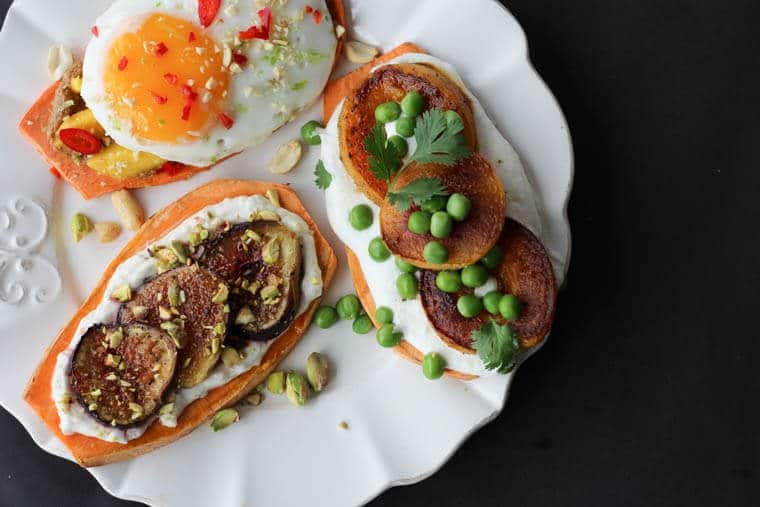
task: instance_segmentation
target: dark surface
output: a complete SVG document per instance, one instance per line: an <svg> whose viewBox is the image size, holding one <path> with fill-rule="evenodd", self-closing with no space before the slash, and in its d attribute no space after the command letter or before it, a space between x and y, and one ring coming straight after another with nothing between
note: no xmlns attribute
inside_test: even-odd
<svg viewBox="0 0 760 507"><path fill-rule="evenodd" d="M566 289L561 296L552 341L517 374L506 412L471 439L438 474L418 485L390 490L375 505L478 505L679 506L758 505L758 428L760 421L756 326L751 321L760 301L757 222L760 217L760 78L757 33L760 5L756 1L706 2L675 0L669 2L516 0L505 2L528 32L533 60L566 111L575 141L577 173L570 213L574 236L573 263ZM0 505L45 505L78 506L123 505L107 496L86 472L39 450L14 418L1 414Z"/></svg>

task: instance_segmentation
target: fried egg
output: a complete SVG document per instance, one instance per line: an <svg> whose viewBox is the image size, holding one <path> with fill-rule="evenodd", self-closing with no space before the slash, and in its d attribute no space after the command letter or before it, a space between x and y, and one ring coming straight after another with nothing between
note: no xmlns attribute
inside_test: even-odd
<svg viewBox="0 0 760 507"><path fill-rule="evenodd" d="M324 0L200 0L118 0L97 20L84 57L82 97L108 135L118 144L131 150L151 153L164 159L191 165L205 166L264 141L270 134L319 97L332 70L337 44L334 24ZM198 8L205 3L221 5L212 20Z"/></svg>

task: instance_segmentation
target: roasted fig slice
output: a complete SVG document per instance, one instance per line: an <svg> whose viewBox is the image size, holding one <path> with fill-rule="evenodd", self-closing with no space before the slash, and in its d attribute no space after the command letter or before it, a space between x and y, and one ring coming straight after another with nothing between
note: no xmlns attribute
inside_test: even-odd
<svg viewBox="0 0 760 507"><path fill-rule="evenodd" d="M376 123L374 112L378 105L391 101L400 102L409 92L416 91L425 98L425 109L456 110L461 117L465 127L464 134L470 151L475 151L477 143L475 123L470 102L459 86L443 73L428 64L396 64L383 67L372 74L363 84L347 97L339 121L339 136L341 159L360 190L377 204L381 205L387 192L387 183L375 178L369 167L369 156L365 148L365 140Z"/></svg>
<svg viewBox="0 0 760 507"><path fill-rule="evenodd" d="M413 165L399 175L394 188L399 189L419 178L438 178L451 193L462 193L472 201L472 209L466 221L454 225L451 235L445 239L437 239L429 234L421 235L408 230L408 216L418 208L403 212L388 202L383 203L380 216L382 237L390 251L407 262L424 269L442 270L463 268L481 259L496 243L504 223L503 218L506 214L507 198L502 184L488 161L479 154L475 154L451 168L439 165ZM448 261L443 264L431 264L424 259L423 250L429 241L440 241L448 249Z"/></svg>
<svg viewBox="0 0 760 507"><path fill-rule="evenodd" d="M505 252L503 260L493 273L500 291L518 297L522 304L521 316L510 324L520 340L522 347L527 348L535 346L547 335L553 322L557 295L557 289L551 262L542 244L531 232L514 220L507 219L497 245ZM471 289L462 290L460 294L449 294L441 291L436 286L436 271L422 271L420 282L421 301L429 320L445 343L461 351L473 353L471 334L492 318L504 322L501 317L494 317L485 312L474 318L465 318L457 310L457 300L460 295L472 293Z"/></svg>
<svg viewBox="0 0 760 507"><path fill-rule="evenodd" d="M147 420L160 408L163 395L173 378L177 361L177 350L169 335L157 328L136 323L120 327L95 326L87 331L77 347L71 364L70 385L75 397L91 415L106 424L123 427L135 425Z"/></svg>
<svg viewBox="0 0 760 507"><path fill-rule="evenodd" d="M300 301L300 286L302 266L302 252L298 236L277 221L256 221L237 225L202 246L201 265L223 278L232 287L229 300L235 333L245 340L266 341L279 335L291 324Z"/></svg>
<svg viewBox="0 0 760 507"><path fill-rule="evenodd" d="M223 280L211 272L196 265L172 269L155 277L136 290L131 300L120 308L119 323L142 322L164 329L179 347L177 383L181 388L189 388L203 381L218 361L225 337L229 315L225 310L226 298L229 288Z"/></svg>

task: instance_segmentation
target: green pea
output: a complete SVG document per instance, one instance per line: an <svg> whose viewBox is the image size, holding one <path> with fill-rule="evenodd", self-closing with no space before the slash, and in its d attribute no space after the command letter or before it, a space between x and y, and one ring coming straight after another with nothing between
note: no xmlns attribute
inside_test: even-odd
<svg viewBox="0 0 760 507"><path fill-rule="evenodd" d="M442 244L436 241L428 242L423 249L423 256L428 263L435 264L444 264L448 259L448 249Z"/></svg>
<svg viewBox="0 0 760 507"><path fill-rule="evenodd" d="M449 215L454 219L458 221L464 221L470 214L472 207L472 203L469 198L460 193L455 193L449 197L446 209Z"/></svg>
<svg viewBox="0 0 760 507"><path fill-rule="evenodd" d="M375 117L378 122L383 124L392 122L396 120L400 117L401 113L401 107L398 103L394 102L388 102L378 106L375 111Z"/></svg>
<svg viewBox="0 0 760 507"><path fill-rule="evenodd" d="M391 324L393 321L393 312L390 308L384 307L379 307L376 311L376 319L379 323L384 324Z"/></svg>
<svg viewBox="0 0 760 507"><path fill-rule="evenodd" d="M494 246L486 255L480 262L489 269L493 270L497 268L503 259L504 257L504 253L502 249L498 246Z"/></svg>
<svg viewBox="0 0 760 507"><path fill-rule="evenodd" d="M394 347L399 344L403 337L402 333L395 331L395 327L391 324L384 324L377 332L376 337L377 341L382 347L389 348Z"/></svg>
<svg viewBox="0 0 760 507"><path fill-rule="evenodd" d="M485 267L479 264L477 264L465 267L462 272L462 282L468 287L475 288L480 287L487 282L489 275Z"/></svg>
<svg viewBox="0 0 760 507"><path fill-rule="evenodd" d="M353 228L360 231L368 229L373 224L373 212L369 206L362 204L353 207L350 212L349 220Z"/></svg>
<svg viewBox="0 0 760 507"><path fill-rule="evenodd" d="M500 313L499 308L499 304L503 296L501 292L497 291L493 291L486 294L483 298L483 304L485 309L491 314L495 315Z"/></svg>
<svg viewBox="0 0 760 507"><path fill-rule="evenodd" d="M519 299L513 295L506 294L502 297L499 303L499 312L505 320L512 321L519 319L522 309L522 305Z"/></svg>
<svg viewBox="0 0 760 507"><path fill-rule="evenodd" d="M409 149L407 141L402 137L398 135L394 135L388 139L388 143L394 146L401 157L405 157L408 153Z"/></svg>
<svg viewBox="0 0 760 507"><path fill-rule="evenodd" d="M407 94L401 102L401 108L405 115L411 117L415 117L419 115L423 112L425 105L425 99L419 92L414 91Z"/></svg>
<svg viewBox="0 0 760 507"><path fill-rule="evenodd" d="M429 213L422 211L415 211L409 216L408 223L408 230L416 234L421 235L427 234L431 228L431 216Z"/></svg>
<svg viewBox="0 0 760 507"><path fill-rule="evenodd" d="M462 280L459 271L440 271L436 278L436 286L442 291L448 293L455 293L462 289Z"/></svg>
<svg viewBox="0 0 760 507"><path fill-rule="evenodd" d="M396 283L399 294L403 300L408 300L413 299L417 296L418 290L418 280L413 274L405 273L398 276Z"/></svg>
<svg viewBox="0 0 760 507"><path fill-rule="evenodd" d="M321 306L315 313L314 318L314 322L319 328L326 329L330 328L338 319L338 315L336 311L333 307L327 306Z"/></svg>
<svg viewBox="0 0 760 507"><path fill-rule="evenodd" d="M382 239L378 237L374 239L370 242L368 247L368 251L373 260L380 262L384 262L390 257L390 253L384 243Z"/></svg>
<svg viewBox="0 0 760 507"><path fill-rule="evenodd" d="M424 356L422 365L423 367L423 375L430 380L435 380L440 378L443 376L445 367L445 361L437 352L431 352Z"/></svg>
<svg viewBox="0 0 760 507"><path fill-rule="evenodd" d="M430 231L433 236L440 239L447 238L451 234L453 226L453 221L450 215L444 211L440 211L433 214L431 218Z"/></svg>
<svg viewBox="0 0 760 507"><path fill-rule="evenodd" d="M457 307L461 315L467 318L472 318L480 314L483 310L483 304L482 299L474 295L466 295L459 298L457 302Z"/></svg>
<svg viewBox="0 0 760 507"><path fill-rule="evenodd" d="M450 124L456 121L462 122L461 116L460 116L456 111L452 110L446 112L444 116L448 124Z"/></svg>
<svg viewBox="0 0 760 507"><path fill-rule="evenodd" d="M405 261L400 258L396 257L395 262L396 265L399 270L404 273L414 273L418 270L415 266Z"/></svg>
<svg viewBox="0 0 760 507"><path fill-rule="evenodd" d="M362 307L358 298L354 295L346 295L338 300L336 307L337 313L340 318L346 320L354 320L360 315Z"/></svg>
<svg viewBox="0 0 760 507"><path fill-rule="evenodd" d="M448 201L448 197L444 196L435 196L430 199L421 205L422 210L431 213L431 214L440 211L444 210Z"/></svg>
<svg viewBox="0 0 760 507"><path fill-rule="evenodd" d="M397 134L405 138L410 138L414 136L416 125L416 119L412 117L402 117L397 121L396 126L396 130Z"/></svg>
<svg viewBox="0 0 760 507"><path fill-rule="evenodd" d="M373 327L373 324L370 318L366 314L360 316L353 322L352 329L354 333L363 335L369 333Z"/></svg>
<svg viewBox="0 0 760 507"><path fill-rule="evenodd" d="M304 141L309 145L317 145L321 144L321 138L317 130L323 128L323 125L319 121L312 120L303 125L301 129L301 136Z"/></svg>

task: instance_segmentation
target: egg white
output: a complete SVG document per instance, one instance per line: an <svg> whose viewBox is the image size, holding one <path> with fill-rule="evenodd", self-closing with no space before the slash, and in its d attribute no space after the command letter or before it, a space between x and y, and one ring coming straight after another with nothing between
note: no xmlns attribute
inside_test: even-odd
<svg viewBox="0 0 760 507"><path fill-rule="evenodd" d="M235 123L229 131L217 123L205 135L192 142L155 142L134 136L129 120L119 117L104 99L106 95L103 79L109 48L116 37L136 30L151 14L164 13L200 25L198 18L198 0L118 0L95 21L99 35L91 39L84 56L82 96L98 121L117 144L132 150L151 153L164 159L199 166L212 164L224 157L260 143L320 96L332 70L337 42L333 21L324 0L290 0L283 5L279 1L223 0L218 16L224 19L224 23L214 23L204 30L221 48L237 34L253 25L261 6L269 5L273 13L273 20L285 15L295 21L289 36L290 47L304 54L320 55L304 63L281 60L276 65L281 76L277 90L270 84L275 77L275 67L265 60L277 46L259 41L250 44L247 53L250 63L244 72L233 75L228 90L228 109L234 113ZM307 4L325 14L323 21L317 25L304 11ZM294 89L296 82L302 85Z"/></svg>

